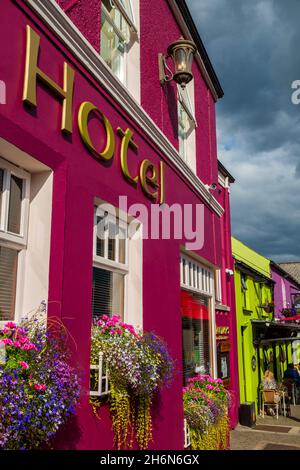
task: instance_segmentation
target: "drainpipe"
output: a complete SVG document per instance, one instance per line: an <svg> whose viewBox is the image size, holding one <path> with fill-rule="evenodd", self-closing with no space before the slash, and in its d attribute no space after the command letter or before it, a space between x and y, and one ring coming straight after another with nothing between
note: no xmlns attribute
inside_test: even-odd
<svg viewBox="0 0 300 470"><path fill-rule="evenodd" d="M257 359L258 375L258 413L260 413L260 393L261 376L260 359L260 348L258 343L257 345L256 351L257 355Z"/></svg>
<svg viewBox="0 0 300 470"><path fill-rule="evenodd" d="M273 356L273 368L275 379L278 383L278 377L277 366L276 349L276 344L278 343L274 343L272 344Z"/></svg>
<svg viewBox="0 0 300 470"><path fill-rule="evenodd" d="M246 381L245 366L246 368L245 359L245 355L244 338L244 332L246 328L247 327L243 326L241 327L242 341L242 349L243 367L243 382L244 388L245 402L247 402L247 392Z"/></svg>

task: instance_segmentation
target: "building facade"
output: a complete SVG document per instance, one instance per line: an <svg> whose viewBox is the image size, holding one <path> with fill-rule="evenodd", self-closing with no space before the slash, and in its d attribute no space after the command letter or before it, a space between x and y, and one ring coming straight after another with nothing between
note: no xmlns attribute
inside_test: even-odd
<svg viewBox="0 0 300 470"><path fill-rule="evenodd" d="M255 344L255 326L256 322L260 322L271 321L273 316L272 312L268 313L262 306L272 302L273 283L270 273L269 260L255 252L235 238L232 238L232 250L235 263L235 286L236 300L237 332L239 376L240 386L240 403L255 402L258 408L259 387L265 370L264 355L267 357L270 353L269 348L265 349Z"/></svg>
<svg viewBox="0 0 300 470"><path fill-rule="evenodd" d="M279 320L282 322L290 323L299 322L300 318L300 285L295 278L280 265L271 261L271 272L272 278L275 282L274 293L274 313L275 319ZM298 364L300 361L300 341L293 340L290 344L292 351L292 357L294 364Z"/></svg>
<svg viewBox="0 0 300 470"><path fill-rule="evenodd" d="M271 272L272 278L275 282L274 295L274 312L275 318L284 319L295 316L300 308L300 284L286 271L282 267L276 263L271 261Z"/></svg>
<svg viewBox="0 0 300 470"><path fill-rule="evenodd" d="M260 412L260 393L262 381L266 370L272 370L278 383L282 381L284 373L289 363L293 362L293 351L292 346L299 331L299 325L295 322L289 322L278 316L281 306L282 272L280 277L277 270L275 275L275 263L271 264L270 260L251 249L233 237L232 246L235 268L235 281L238 353L239 362L240 404L255 403L256 412Z"/></svg>
<svg viewBox="0 0 300 470"><path fill-rule="evenodd" d="M83 0L79 1L3 0L0 7L2 16L1 41L1 79L6 85L6 104L0 107L0 150L1 212L0 247L0 321L16 320L38 308L63 322L71 336L72 360L83 373L82 397L73 423L57 437L57 448L110 449L113 445L110 416L104 403L100 420L94 415L89 400L90 341L92 319L104 314L119 314L126 322L156 333L166 341L177 366L171 387L162 391L154 416L153 449L182 449L184 440L182 387L187 378L199 373L218 375L216 333L216 279L221 269L223 299L219 299L218 316L228 316L229 335L234 335L232 284L225 269L231 269L229 203L227 187L219 186L220 194L215 196L210 185L219 185L216 141L215 104L223 92L184 1L133 1ZM197 47L192 70L194 78L182 92L173 80L159 84L158 54L167 52L168 46L181 36L193 40ZM164 211L171 205L182 220L186 204L192 218L201 220L203 236L189 228L174 236L163 238L159 224L153 226L154 208ZM139 237L126 238L115 235L113 214L117 216L119 233L133 225ZM237 380L234 376L234 346L230 347L230 388L236 389ZM108 236L103 240L98 237L98 223L105 218Z"/></svg>
<svg viewBox="0 0 300 470"><path fill-rule="evenodd" d="M236 324L235 300L234 277L234 264L232 255L231 240L230 196L230 188L235 180L219 160L218 193L217 198L225 211L221 221L221 269L216 272L216 330L217 352L217 365L218 377L222 379L230 392L232 397L231 409L229 414L232 428L236 426L238 418L239 398L239 383L237 371L238 367L237 333Z"/></svg>

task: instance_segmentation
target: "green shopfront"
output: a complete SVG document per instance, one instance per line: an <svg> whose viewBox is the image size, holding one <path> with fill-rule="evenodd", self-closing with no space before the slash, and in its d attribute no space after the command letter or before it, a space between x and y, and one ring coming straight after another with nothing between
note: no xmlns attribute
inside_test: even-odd
<svg viewBox="0 0 300 470"><path fill-rule="evenodd" d="M274 282L271 277L269 260L251 249L233 237L232 242L233 254L235 262L235 282L238 350L238 358L240 393L240 404L254 403L257 414L260 410L260 390L265 371L269 370L273 372L277 382L281 382L288 363L292 362L292 344L295 340L300 330L300 326L294 323L286 324L274 320Z"/></svg>

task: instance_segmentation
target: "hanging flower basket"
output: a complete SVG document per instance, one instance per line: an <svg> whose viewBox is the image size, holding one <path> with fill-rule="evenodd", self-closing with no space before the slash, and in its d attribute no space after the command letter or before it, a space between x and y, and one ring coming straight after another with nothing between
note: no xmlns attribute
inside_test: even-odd
<svg viewBox="0 0 300 470"><path fill-rule="evenodd" d="M263 303L262 307L266 313L272 313L274 310L274 303L272 302L268 302L264 304Z"/></svg>
<svg viewBox="0 0 300 470"><path fill-rule="evenodd" d="M192 450L223 450L228 448L229 437L229 431L228 408L230 405L230 396L224 387L221 379L214 379L208 375L199 375L188 380L188 384L183 390L184 415L189 427L189 435Z"/></svg>
<svg viewBox="0 0 300 470"><path fill-rule="evenodd" d="M44 448L48 445L58 430L74 412L79 396L79 379L76 372L68 363L68 356L65 345L66 335L47 329L45 321L35 318L30 321L25 321L19 326L12 322L8 322L0 332L0 343L2 351L0 366L0 449L9 449L20 450Z"/></svg>
<svg viewBox="0 0 300 470"><path fill-rule="evenodd" d="M152 333L138 333L133 326L123 323L117 315L110 317L103 315L92 327L91 356L91 404L97 414L102 401L94 396L96 388L101 391L101 395L108 399L115 438L115 444L118 449L132 448L135 439L140 449L147 449L152 437L152 421L151 408L154 395L158 392L162 385L171 380L173 369L173 362L168 352L166 345L162 339ZM96 370L105 370L105 380L109 379L109 386L103 387L97 383L97 377L94 372ZM110 390L103 394L102 390ZM99 375L99 380L103 380Z"/></svg>

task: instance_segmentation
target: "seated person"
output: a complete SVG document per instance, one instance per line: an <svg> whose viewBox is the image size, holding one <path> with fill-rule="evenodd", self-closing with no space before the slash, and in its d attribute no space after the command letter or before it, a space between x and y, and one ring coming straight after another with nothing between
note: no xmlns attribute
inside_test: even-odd
<svg viewBox="0 0 300 470"><path fill-rule="evenodd" d="M284 377L285 379L289 379L295 382L299 387L300 383L300 377L298 372L294 366L294 364L290 363L284 373Z"/></svg>
<svg viewBox="0 0 300 470"><path fill-rule="evenodd" d="M278 385L274 377L274 375L270 370L266 370L262 383L262 389L265 390L272 390L276 391L274 399L275 403L279 402L280 400L280 394L278 391ZM267 406L265 407L267 414L273 416L276 414L271 406Z"/></svg>
<svg viewBox="0 0 300 470"><path fill-rule="evenodd" d="M266 372L265 372L262 384L263 390L277 390L278 388L278 386L273 374L270 370L266 370Z"/></svg>

